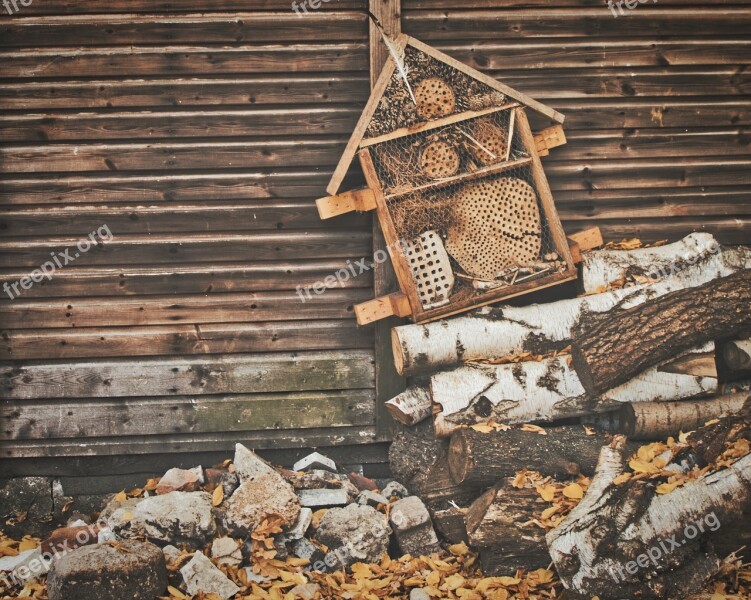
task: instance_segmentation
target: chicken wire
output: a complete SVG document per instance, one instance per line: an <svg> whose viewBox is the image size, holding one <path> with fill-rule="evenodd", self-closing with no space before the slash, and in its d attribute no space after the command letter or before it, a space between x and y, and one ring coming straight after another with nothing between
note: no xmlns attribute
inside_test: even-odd
<svg viewBox="0 0 751 600"><path fill-rule="evenodd" d="M504 94L458 70L410 46L406 46L404 58L409 89L405 83L400 70L396 69L383 95L366 131L366 137L371 138L390 133L398 129L467 111L502 106L507 100Z"/></svg>
<svg viewBox="0 0 751 600"><path fill-rule="evenodd" d="M388 208L397 236L408 246L417 247L426 237L444 247L435 250L447 252L455 281L449 300L451 304L506 287L517 285L566 271L567 263L558 251L535 184L532 162L516 129L508 136L512 111L506 110L437 129L384 142L371 148L374 167L384 189ZM484 165L477 157L487 154L474 143L488 140L477 135L478 124L505 132L505 160L493 151L494 158ZM426 173L424 156L427 148L444 143L448 148L435 149L441 158L434 158L430 173ZM416 287L426 282L424 268L418 272L408 260ZM424 297L417 289L424 311L433 307L437 298ZM457 158L446 158L452 149ZM479 171L486 168L493 170L485 175ZM469 133L473 141L458 130Z"/></svg>

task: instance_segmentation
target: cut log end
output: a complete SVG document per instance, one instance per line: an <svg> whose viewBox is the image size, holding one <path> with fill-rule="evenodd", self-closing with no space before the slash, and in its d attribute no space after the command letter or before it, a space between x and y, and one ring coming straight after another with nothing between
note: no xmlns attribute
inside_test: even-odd
<svg viewBox="0 0 751 600"><path fill-rule="evenodd" d="M402 346L397 329L392 329L391 334L392 351L395 368L398 374L403 376L404 374L405 365Z"/></svg>
<svg viewBox="0 0 751 600"><path fill-rule="evenodd" d="M472 457L471 446L466 443L466 438L460 430L452 436L449 446L447 461L448 459L449 471L452 479L458 486L466 481L467 475L472 465Z"/></svg>

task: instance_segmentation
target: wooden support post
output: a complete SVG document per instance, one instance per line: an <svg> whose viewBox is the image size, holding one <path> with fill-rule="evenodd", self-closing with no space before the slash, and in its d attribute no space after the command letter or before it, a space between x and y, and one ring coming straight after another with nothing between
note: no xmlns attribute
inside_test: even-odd
<svg viewBox="0 0 751 600"><path fill-rule="evenodd" d="M560 124L546 129L534 136L537 153L541 157L549 155L549 150L556 147L566 144L567 142L563 128Z"/></svg>
<svg viewBox="0 0 751 600"><path fill-rule="evenodd" d="M366 189L356 190L318 199L316 203L320 218L324 220L346 213L356 211L368 211L375 210L376 206L375 196L372 190L365 188Z"/></svg>
<svg viewBox="0 0 751 600"><path fill-rule="evenodd" d="M356 305L354 310L356 315L358 324L362 326L377 322L392 317L398 317L402 318L411 315L411 310L407 296L400 292L396 292L385 296L381 297Z"/></svg>
<svg viewBox="0 0 751 600"><path fill-rule="evenodd" d="M404 323L394 318L378 321L375 325L376 426L378 440L389 441L393 434L395 423L385 405L386 401L390 400L406 389L406 379L400 376L395 369L391 343L391 327ZM401 0L369 0L369 10L378 20L388 35L395 38L401 34ZM381 33L371 20L370 27L370 59L371 89L375 86L388 56L388 50L382 39ZM391 261L384 261L374 266L374 289L376 297L385 295L399 288ZM377 219L373 219L374 252L386 251L386 244Z"/></svg>

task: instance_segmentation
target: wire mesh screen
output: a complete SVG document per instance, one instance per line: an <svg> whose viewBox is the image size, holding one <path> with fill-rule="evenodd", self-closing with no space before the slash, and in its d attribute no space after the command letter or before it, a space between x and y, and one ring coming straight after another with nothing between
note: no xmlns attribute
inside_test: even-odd
<svg viewBox="0 0 751 600"><path fill-rule="evenodd" d="M471 110L478 110L503 105L507 98L500 92L456 69L408 45L405 51L404 62L406 69L409 89L406 84L398 68L393 75L366 131L366 137L372 138L389 133L401 128Z"/></svg>
<svg viewBox="0 0 751 600"><path fill-rule="evenodd" d="M373 147L372 160L385 194L389 195L405 193L420 187L443 182L451 178L479 172L490 167L528 156L521 145L513 138L514 124L514 109L507 109L457 123L402 137L381 143Z"/></svg>
<svg viewBox="0 0 751 600"><path fill-rule="evenodd" d="M455 281L452 286L440 287L447 280L426 281L425 263L407 259L424 310L435 307L437 300L453 303L565 271L568 264L558 252L536 187L532 162L517 130L513 129L513 111L506 110L438 129L403 137L376 145L371 150L374 166L385 192L388 209L397 235L405 248L421 248L425 239L430 239L430 250L448 258L440 263L440 277L450 272ZM439 289L443 295L424 296L421 289Z"/></svg>

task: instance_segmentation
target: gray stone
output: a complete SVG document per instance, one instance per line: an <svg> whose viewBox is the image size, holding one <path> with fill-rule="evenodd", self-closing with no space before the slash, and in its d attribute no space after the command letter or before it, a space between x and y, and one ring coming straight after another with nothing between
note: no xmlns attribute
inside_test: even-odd
<svg viewBox="0 0 751 600"><path fill-rule="evenodd" d="M251 583L262 584L268 582L269 578L259 574L255 573L251 567L246 567L244 568L246 580Z"/></svg>
<svg viewBox="0 0 751 600"><path fill-rule="evenodd" d="M382 491L382 495L388 498L395 496L402 498L409 496L409 492L405 486L400 483L396 481L393 481L386 485Z"/></svg>
<svg viewBox="0 0 751 600"><path fill-rule="evenodd" d="M292 543L291 547L293 556L303 559L309 560L311 565L317 562L324 560L325 554L322 549L314 544L306 538L302 538Z"/></svg>
<svg viewBox="0 0 751 600"><path fill-rule="evenodd" d="M167 586L167 573L164 556L161 550L152 544L127 540L117 544L86 546L67 553L53 562L47 581L47 591L49 600L152 600L165 594Z"/></svg>
<svg viewBox="0 0 751 600"><path fill-rule="evenodd" d="M167 471L163 477L159 481L156 488L156 493L162 495L177 491L189 492L198 491L201 485L199 476L196 472L177 468L174 468Z"/></svg>
<svg viewBox="0 0 751 600"><path fill-rule="evenodd" d="M48 572L50 556L43 557L41 548L37 547L23 552L16 556L5 556L0 559L0 574L4 574L7 579L13 581L17 584L22 584L25 582L34 581Z"/></svg>
<svg viewBox="0 0 751 600"><path fill-rule="evenodd" d="M324 456L318 452L314 452L295 463L293 467L293 471L300 472L300 471L321 470L327 470L333 472L337 472L337 467L335 462L329 458Z"/></svg>
<svg viewBox="0 0 751 600"><path fill-rule="evenodd" d="M47 537L55 527L53 522L55 510L55 505L53 497L53 481L48 478L40 477L12 478L0 491L0 528L13 537L21 537L26 534L42 538ZM20 516L26 517L19 521Z"/></svg>
<svg viewBox="0 0 751 600"><path fill-rule="evenodd" d="M278 475L278 472L268 463L241 444L236 444L234 462L235 471L239 478L241 483L253 480L262 475L273 473Z"/></svg>
<svg viewBox="0 0 751 600"><path fill-rule="evenodd" d="M108 527L116 533L126 530L129 526L134 516L136 506L143 500L140 498L128 498L121 502L114 497L105 507L102 511L99 518L99 523L106 523Z"/></svg>
<svg viewBox="0 0 751 600"><path fill-rule="evenodd" d="M182 555L182 551L172 545L166 545L162 550L166 560L169 563L176 562Z"/></svg>
<svg viewBox="0 0 751 600"><path fill-rule="evenodd" d="M314 600L320 591L320 586L315 583L308 583L306 584L298 585L290 590L293 598L301 600Z"/></svg>
<svg viewBox="0 0 751 600"><path fill-rule="evenodd" d="M225 503L224 507L225 511L224 519L228 530L233 533L244 535L251 533L260 523L264 516L272 514L281 515L287 524L293 524L297 521L300 511L300 502L292 487L279 473L272 469L271 471L257 476L251 480L246 480Z"/></svg>
<svg viewBox="0 0 751 600"><path fill-rule="evenodd" d="M312 489L310 490L301 490L298 492L302 506L316 509L325 507L344 506L350 503L350 495L346 489Z"/></svg>
<svg viewBox="0 0 751 600"><path fill-rule="evenodd" d="M217 565L224 565L239 566L243 559L240 542L228 537L216 538L212 543L211 554Z"/></svg>
<svg viewBox="0 0 751 600"><path fill-rule="evenodd" d="M200 547L215 536L216 526L212 512L212 496L205 492L174 492L161 496L155 496L140 500L132 511L132 517L127 521L128 514L119 516L128 526L119 531L115 526L111 526L115 532L123 537L145 537L152 540L178 545L186 544L192 547ZM116 516L123 509L117 509Z"/></svg>
<svg viewBox="0 0 751 600"><path fill-rule="evenodd" d="M382 495L375 492L369 491L362 491L358 496L357 500L358 504L367 505L371 506L376 507L380 504L389 505L389 499Z"/></svg>
<svg viewBox="0 0 751 600"><path fill-rule="evenodd" d="M424 590L419 588L414 588L410 593L409 600L431 600L431 596Z"/></svg>
<svg viewBox="0 0 751 600"><path fill-rule="evenodd" d="M290 528L282 534L281 538L286 542L290 542L302 538L311 524L312 520L313 512L310 508L305 507L300 510L298 518L294 526Z"/></svg>
<svg viewBox="0 0 751 600"><path fill-rule="evenodd" d="M389 542L389 529L386 517L371 507L353 504L343 508L335 508L328 511L322 518L315 536L318 541L329 548L336 558L336 564L348 567L357 562L374 563L379 562L383 554L387 551ZM328 562L331 556L327 556L327 566L332 567Z"/></svg>
<svg viewBox="0 0 751 600"><path fill-rule="evenodd" d="M200 593L209 594L215 594L226 600L238 593L240 589L199 550L193 557L180 571L184 581L189 595L195 596Z"/></svg>
<svg viewBox="0 0 751 600"><path fill-rule="evenodd" d="M390 523L402 553L416 556L428 555L440 551L440 546L428 511L421 499L416 496L412 496L399 500L392 505L390 513Z"/></svg>
<svg viewBox="0 0 751 600"><path fill-rule="evenodd" d="M201 485L205 485L206 480L203 467L199 465L195 467L188 470L196 475L198 481Z"/></svg>

